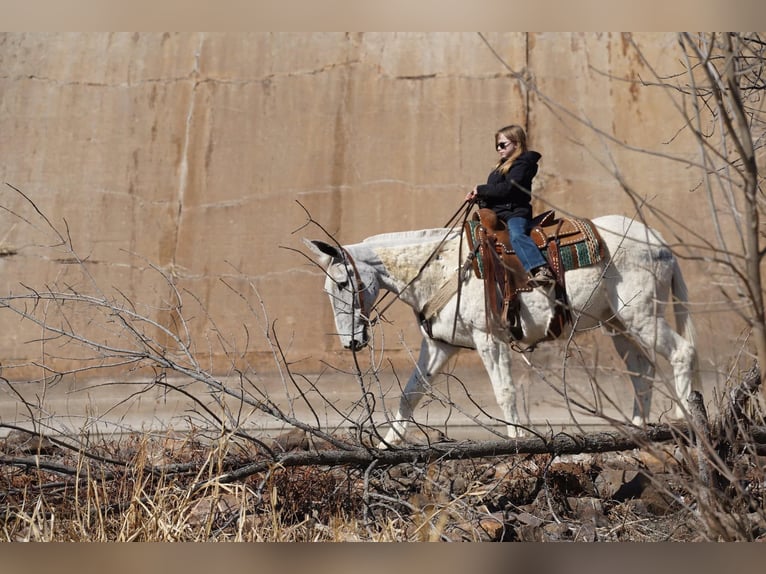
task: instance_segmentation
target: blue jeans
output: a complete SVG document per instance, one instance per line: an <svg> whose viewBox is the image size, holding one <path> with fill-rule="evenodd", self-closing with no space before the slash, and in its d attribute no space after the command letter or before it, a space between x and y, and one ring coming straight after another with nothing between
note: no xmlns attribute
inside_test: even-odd
<svg viewBox="0 0 766 574"><path fill-rule="evenodd" d="M507 220L507 225L509 230L511 246L520 260L526 271L529 272L540 266L547 265L547 262L534 242L528 235L531 221L523 217L512 217Z"/></svg>

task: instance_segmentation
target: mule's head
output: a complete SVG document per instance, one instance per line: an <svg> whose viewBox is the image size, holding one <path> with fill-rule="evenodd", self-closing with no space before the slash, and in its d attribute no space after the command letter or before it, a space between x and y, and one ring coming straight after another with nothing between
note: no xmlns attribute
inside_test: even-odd
<svg viewBox="0 0 766 574"><path fill-rule="evenodd" d="M368 345L370 324L369 315L379 291L379 284L373 268L362 259L353 259L348 250L320 241L304 241L318 257L318 263L324 268L326 275L324 288L329 297L333 310L337 333L344 348L358 350Z"/></svg>

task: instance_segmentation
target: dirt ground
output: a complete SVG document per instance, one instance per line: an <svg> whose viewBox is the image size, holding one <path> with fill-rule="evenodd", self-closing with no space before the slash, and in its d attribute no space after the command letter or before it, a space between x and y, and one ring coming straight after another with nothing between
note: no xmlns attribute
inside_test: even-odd
<svg viewBox="0 0 766 574"><path fill-rule="evenodd" d="M426 465L406 464L373 470L362 480L346 470L288 469L282 479L283 509L289 509L295 519L311 516L318 521L330 519L329 513L352 509L372 523L399 518L402 523L401 540L554 542L559 541L621 541L625 542L704 541L727 539L766 541L766 517L763 506L763 466L759 457L742 478L749 494L738 499L725 489L711 495L724 504L712 505L709 491L700 483L693 453L679 445L659 444L629 451L595 454L563 455L515 455L485 459L444 461ZM354 497L330 495L341 491L339 484L356 485ZM725 524L717 533L717 522ZM721 508L730 514L722 518ZM322 505L311 503L321 499Z"/></svg>

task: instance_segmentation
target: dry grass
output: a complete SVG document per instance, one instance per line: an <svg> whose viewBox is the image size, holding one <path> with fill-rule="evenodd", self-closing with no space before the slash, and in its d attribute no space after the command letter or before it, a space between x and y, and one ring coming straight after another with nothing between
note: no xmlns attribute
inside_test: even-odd
<svg viewBox="0 0 766 574"><path fill-rule="evenodd" d="M354 515L359 512L361 498L355 485L341 473L326 469L310 468L276 468L238 484L222 484L214 478L241 460L242 454L232 457L227 442L209 446L172 436L158 438L136 434L88 450L116 461L125 461L124 465L97 461L80 453L58 449L54 454L41 455L39 459L52 461L73 471L71 475L10 463L10 458L0 467L2 539L6 541L291 541L359 539ZM14 460L29 460L29 457L18 457Z"/></svg>

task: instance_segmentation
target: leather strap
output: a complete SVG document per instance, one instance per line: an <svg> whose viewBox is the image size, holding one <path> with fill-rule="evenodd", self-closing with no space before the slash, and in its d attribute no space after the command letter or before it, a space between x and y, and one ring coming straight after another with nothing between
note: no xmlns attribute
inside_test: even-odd
<svg viewBox="0 0 766 574"><path fill-rule="evenodd" d="M344 256L351 266L354 273L359 306L360 311L363 317L368 318L368 315L364 305L364 286L362 285L362 281L355 262L348 251L345 248L341 247Z"/></svg>

